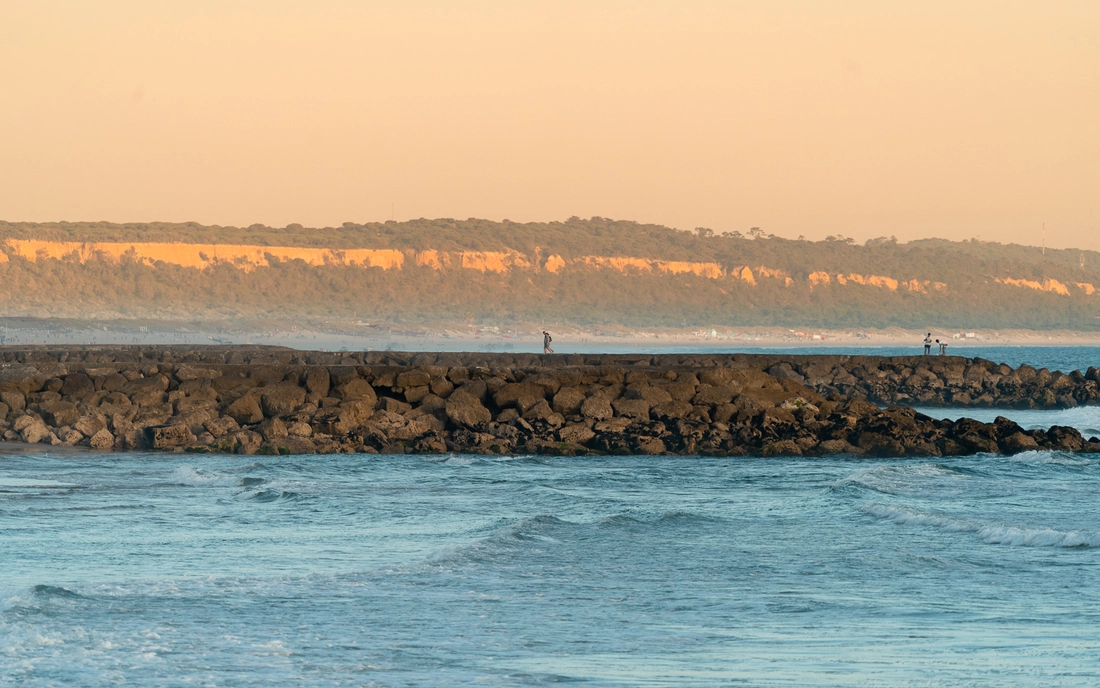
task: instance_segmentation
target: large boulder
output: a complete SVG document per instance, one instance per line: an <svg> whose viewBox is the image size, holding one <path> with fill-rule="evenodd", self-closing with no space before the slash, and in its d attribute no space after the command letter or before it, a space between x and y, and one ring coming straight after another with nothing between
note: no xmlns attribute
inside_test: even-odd
<svg viewBox="0 0 1100 688"><path fill-rule="evenodd" d="M49 440L51 436L51 430L40 420L35 419L21 429L21 438L25 443L33 444ZM18 426L15 426L18 431Z"/></svg>
<svg viewBox="0 0 1100 688"><path fill-rule="evenodd" d="M119 391L129 397L134 405L145 406L163 403L165 398L165 393L169 384L168 378L160 373L149 377L137 378L128 382L121 387Z"/></svg>
<svg viewBox="0 0 1100 688"><path fill-rule="evenodd" d="M586 425L581 423L568 425L558 430L558 436L560 441L568 443L581 445L585 444L595 436L595 432Z"/></svg>
<svg viewBox="0 0 1100 688"><path fill-rule="evenodd" d="M481 430L492 420L492 416L488 409L483 406L479 398L466 393L460 389L451 395L445 402L445 411L449 420L456 425L474 430Z"/></svg>
<svg viewBox="0 0 1100 688"><path fill-rule="evenodd" d="M546 393L544 387L540 385L525 383L509 383L504 385L494 396L494 400L498 408L507 408L516 406L519 399L526 397L532 397L538 399L543 399Z"/></svg>
<svg viewBox="0 0 1100 688"><path fill-rule="evenodd" d="M213 379L219 377L221 372L216 369L196 367L188 365L183 365L177 369L175 375L176 379L182 382L203 379Z"/></svg>
<svg viewBox="0 0 1100 688"><path fill-rule="evenodd" d="M1053 426L1047 430L1047 436L1048 440L1054 449L1063 451L1076 452L1080 451L1084 448L1085 440L1075 428L1064 426Z"/></svg>
<svg viewBox="0 0 1100 688"><path fill-rule="evenodd" d="M89 376L83 373L72 373L66 377L60 391L63 396L67 396L76 400L80 401L94 394L95 390L94 383Z"/></svg>
<svg viewBox="0 0 1100 688"><path fill-rule="evenodd" d="M8 369L0 369L0 392L13 392L24 395L41 390L48 378L33 367L17 367Z"/></svg>
<svg viewBox="0 0 1100 688"><path fill-rule="evenodd" d="M126 377L117 372L111 372L105 376L101 385L101 389L110 392L115 392L120 390L129 381Z"/></svg>
<svg viewBox="0 0 1100 688"><path fill-rule="evenodd" d="M1022 432L1017 432L1003 439L1000 443L1000 449L1008 454L1016 454L1021 452L1038 450L1039 446L1036 440Z"/></svg>
<svg viewBox="0 0 1100 688"><path fill-rule="evenodd" d="M523 412L523 419L530 421L539 420L545 422L552 427L558 427L564 424L565 420L562 414L553 411L548 402L544 399L538 399L535 403L526 408Z"/></svg>
<svg viewBox="0 0 1100 688"><path fill-rule="evenodd" d="M772 366L766 372L774 377L792 380L799 383L805 383L805 378L794 370L789 363L784 362Z"/></svg>
<svg viewBox="0 0 1100 688"><path fill-rule="evenodd" d="M575 386L561 388L553 397L553 409L557 412L566 415L573 415L577 413L587 397L583 388Z"/></svg>
<svg viewBox="0 0 1100 688"><path fill-rule="evenodd" d="M0 402L1 402L8 406L11 411L19 411L25 408L26 401L24 394L19 392L4 391L0 393Z"/></svg>
<svg viewBox="0 0 1100 688"><path fill-rule="evenodd" d="M377 395L370 383L362 379L356 378L340 386L336 389L337 395L342 399L346 401L356 400L369 402L372 407L377 403Z"/></svg>
<svg viewBox="0 0 1100 688"><path fill-rule="evenodd" d="M305 378L305 385L311 399L320 399L326 397L329 392L331 382L328 370L318 367L311 367L307 372Z"/></svg>
<svg viewBox="0 0 1100 688"><path fill-rule="evenodd" d="M343 402L340 407L331 407L319 410L313 417L313 432L331 435L343 435L352 431L364 423L372 414L374 404L365 400Z"/></svg>
<svg viewBox="0 0 1100 688"><path fill-rule="evenodd" d="M617 416L639 419L648 419L650 415L650 403L644 399L620 399L613 402L612 405Z"/></svg>
<svg viewBox="0 0 1100 688"><path fill-rule="evenodd" d="M598 420L605 420L614 417L614 411L608 398L600 393L596 395L589 397L581 404L580 411L581 415Z"/></svg>
<svg viewBox="0 0 1100 688"><path fill-rule="evenodd" d="M162 449L179 447L194 443L197 439L186 425L156 425L145 428L145 438L147 446L153 449Z"/></svg>
<svg viewBox="0 0 1100 688"><path fill-rule="evenodd" d="M292 382L284 382L262 388L261 395L262 411L266 417L276 417L285 416L295 412L305 403L306 395L306 390Z"/></svg>
<svg viewBox="0 0 1100 688"><path fill-rule="evenodd" d="M106 421L102 417L96 416L83 416L77 420L73 427L87 437L92 437L101 430L107 427Z"/></svg>
<svg viewBox="0 0 1100 688"><path fill-rule="evenodd" d="M403 372L397 375L395 386L403 389L407 389L415 387L427 387L431 382L431 375L425 371L419 370L414 370Z"/></svg>
<svg viewBox="0 0 1100 688"><path fill-rule="evenodd" d="M333 366L326 369L329 374L331 386L338 387L358 378L358 370L353 366Z"/></svg>
<svg viewBox="0 0 1100 688"><path fill-rule="evenodd" d="M672 400L679 401L690 402L696 394L696 384L688 381L684 381L678 380L669 384L665 388L666 392L671 396Z"/></svg>
<svg viewBox="0 0 1100 688"><path fill-rule="evenodd" d="M265 440L270 441L287 437L289 433L286 426L283 421L276 417L267 420L260 424L258 430Z"/></svg>
<svg viewBox="0 0 1100 688"><path fill-rule="evenodd" d="M672 397L666 390L659 387L644 385L639 385L628 388L623 395L627 399L642 399L648 402L651 407L660 404L672 401Z"/></svg>
<svg viewBox="0 0 1100 688"><path fill-rule="evenodd" d="M730 403L734 397L738 395L740 388L731 386L701 386L699 390L692 400L693 405L712 406L722 404Z"/></svg>
<svg viewBox="0 0 1100 688"><path fill-rule="evenodd" d="M106 450L114 447L115 439L113 435L105 428L99 430L90 437L89 446L94 449L101 450Z"/></svg>
<svg viewBox="0 0 1100 688"><path fill-rule="evenodd" d="M674 400L672 401L663 403L656 406L651 409L651 415L656 418L662 420L667 420L683 418L692 412L694 407L689 402L680 400Z"/></svg>
<svg viewBox="0 0 1100 688"><path fill-rule="evenodd" d="M257 423L263 421L264 415L259 402L254 394L247 394L233 402L225 409L225 414L233 419L238 423L242 425L247 425Z"/></svg>
<svg viewBox="0 0 1100 688"><path fill-rule="evenodd" d="M43 413L44 418L48 423L54 427L59 427L67 425L71 425L79 419L80 415L75 405L70 402L64 401L55 401L46 406Z"/></svg>
<svg viewBox="0 0 1100 688"><path fill-rule="evenodd" d="M236 420L228 415L222 417L209 419L203 425L204 429L216 438L226 436L240 431L240 426Z"/></svg>

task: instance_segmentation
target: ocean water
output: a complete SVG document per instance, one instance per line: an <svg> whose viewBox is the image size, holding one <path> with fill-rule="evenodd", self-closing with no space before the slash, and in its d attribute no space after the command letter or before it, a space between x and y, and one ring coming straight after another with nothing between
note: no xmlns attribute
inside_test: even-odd
<svg viewBox="0 0 1100 688"><path fill-rule="evenodd" d="M949 349L949 355L971 358L982 358L999 363L1005 363L1014 368L1022 364L1068 373L1074 370L1086 371L1090 366L1100 367L1100 347L1088 346L1010 346L973 344L952 340ZM894 356L912 356L923 355L923 345L917 341L913 347L891 347L869 346L862 347L821 345L817 346L744 348L744 353L765 353Z"/></svg>
<svg viewBox="0 0 1100 688"><path fill-rule="evenodd" d="M555 349L558 353L568 353L723 354L727 353L866 356L918 356L923 354L922 342L918 341L911 347L885 346L839 346L824 344L806 344L798 346L754 346L750 343L737 342L733 347L720 343L691 346L661 346L658 342L649 347L643 344L615 346L597 345L589 346L564 343ZM952 340L949 350L950 355L971 358L979 357L999 363L1005 363L1014 368L1026 363L1036 368L1046 368L1067 373L1076 370L1085 371L1091 366L1100 367L1100 347L1088 346L1027 346L985 345ZM536 352L528 347L525 351L532 353Z"/></svg>
<svg viewBox="0 0 1100 688"><path fill-rule="evenodd" d="M514 686L573 683L597 686L1091 686L1100 681L1100 463L1086 457L1055 453L927 459L622 457L609 458L344 456L255 457L33 452L0 456L0 684L27 686L182 685L215 686Z"/></svg>
<svg viewBox="0 0 1100 688"><path fill-rule="evenodd" d="M63 453L35 450L0 455L0 685L45 686L165 685L226 686L512 686L575 683L597 686L1092 686L1100 680L1100 459L1052 452L936 459L623 457L589 458L358 455L270 457ZM1052 411L920 409L936 417L1011 418L1028 428L1062 424L1100 436L1100 407ZM1098 351L1082 347L1033 347L1016 361L1063 371L1092 365ZM981 356L1014 363L1008 346Z"/></svg>

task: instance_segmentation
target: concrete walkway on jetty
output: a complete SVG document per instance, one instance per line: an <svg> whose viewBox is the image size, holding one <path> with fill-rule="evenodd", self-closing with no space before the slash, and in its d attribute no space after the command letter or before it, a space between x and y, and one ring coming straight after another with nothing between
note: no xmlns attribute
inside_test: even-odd
<svg viewBox="0 0 1100 688"><path fill-rule="evenodd" d="M973 407L1057 408L1100 403L1096 369L1066 374L958 357L892 357L765 354L633 355L539 355L478 353L308 352L261 346L131 346L33 347L0 347L0 435L7 441L114 450L164 450L261 454L358 452L603 454L814 455L843 453L885 456L1011 453L1039 449L1100 452L1100 439L1083 437L1072 427L1027 431L1003 417L988 425L971 419L935 420L905 407L909 404Z"/></svg>

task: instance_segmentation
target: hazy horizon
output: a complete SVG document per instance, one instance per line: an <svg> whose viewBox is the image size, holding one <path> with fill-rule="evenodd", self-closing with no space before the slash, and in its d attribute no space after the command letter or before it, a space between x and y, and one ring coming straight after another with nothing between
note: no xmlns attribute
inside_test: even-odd
<svg viewBox="0 0 1100 688"><path fill-rule="evenodd" d="M332 2L314 6L285 3L6 3L0 10L0 81L9 106L0 111L0 216L11 221L197 222L217 225L323 226L410 218L471 217L522 222L596 216L723 232L757 227L785 238L870 237L980 239L1039 246L1044 222L1047 246L1095 249L1100 189L1100 40L1100 5L1080 1L1037 6L1020 3L935 3L904 7L860 1L833 5L813 3L413 3Z"/></svg>

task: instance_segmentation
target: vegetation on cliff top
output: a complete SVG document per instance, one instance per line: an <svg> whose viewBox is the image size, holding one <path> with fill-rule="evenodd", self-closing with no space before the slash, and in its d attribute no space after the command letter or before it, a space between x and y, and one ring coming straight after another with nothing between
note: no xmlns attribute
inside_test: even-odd
<svg viewBox="0 0 1100 688"><path fill-rule="evenodd" d="M493 272L460 269L436 270L409 262L401 271L338 265L311 266L299 260L272 261L271 267L250 271L220 264L203 270L137 260L28 260L11 254L0 266L0 277L8 294L1 314L75 317L107 314L176 317L275 316L289 319L346 316L400 322L566 322L580 324L853 327L1002 327L1100 329L1100 289L1100 253L1073 250L1048 250L987 242L927 240L901 244L887 238L860 244L838 237L816 242L775 237L757 231L751 236L676 231L665 227L596 218L522 224L447 219L346 225L336 228L207 227L196 224L0 223L0 250L8 239L91 242L179 242L334 248L381 248L414 251L515 251L535 259L536 269ZM552 254L569 261L594 256L717 263L728 272L720 279L689 273L591 268L576 262L556 272L536 268ZM838 275L886 276L902 285L915 280L915 289L883 287L837 279ZM757 272L755 282L739 277L741 265ZM815 272L833 276L828 284L813 283ZM765 278L761 266L789 278Z"/></svg>

